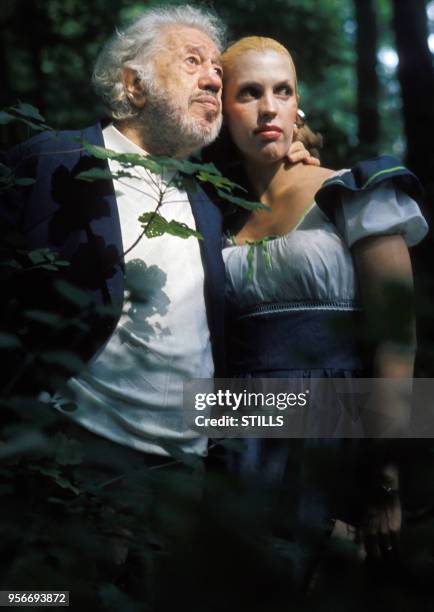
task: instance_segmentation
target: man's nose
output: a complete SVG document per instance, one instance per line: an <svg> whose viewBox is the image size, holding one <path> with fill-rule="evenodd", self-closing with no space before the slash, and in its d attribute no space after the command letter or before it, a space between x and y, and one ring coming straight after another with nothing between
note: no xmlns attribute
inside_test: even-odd
<svg viewBox="0 0 434 612"><path fill-rule="evenodd" d="M220 92L222 88L222 80L221 75L217 72L214 64L204 64L202 68L198 83L199 88L203 90L207 90L212 92L216 94Z"/></svg>

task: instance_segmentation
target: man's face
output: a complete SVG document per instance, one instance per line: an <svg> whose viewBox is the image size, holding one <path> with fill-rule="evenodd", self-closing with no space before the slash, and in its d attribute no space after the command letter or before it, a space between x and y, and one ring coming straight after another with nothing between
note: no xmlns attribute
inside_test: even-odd
<svg viewBox="0 0 434 612"><path fill-rule="evenodd" d="M193 28L182 26L176 26L167 30L166 37L161 49L156 52L154 63L154 73L159 87L163 88L172 99L177 101L186 114L203 125L213 124L219 117L221 110L222 71L220 60L220 53L217 47L206 34Z"/></svg>
<svg viewBox="0 0 434 612"><path fill-rule="evenodd" d="M184 131L185 144L194 144L193 149L209 144L218 134L222 119L221 105L222 73L219 50L211 39L203 32L194 28L182 26L175 26L167 29L161 48L155 52L154 67L154 82L152 90L148 92L146 105L156 108L156 104L165 106L174 121L180 125Z"/></svg>

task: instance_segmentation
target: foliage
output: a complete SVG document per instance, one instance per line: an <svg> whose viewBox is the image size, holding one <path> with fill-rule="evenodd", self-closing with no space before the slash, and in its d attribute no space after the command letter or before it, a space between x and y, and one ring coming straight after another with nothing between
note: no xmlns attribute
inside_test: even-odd
<svg viewBox="0 0 434 612"><path fill-rule="evenodd" d="M92 94L88 85L93 63L98 49L119 24L135 17L143 11L143 3L130 0L112 0L109 11L104 0L93 1L91 10L78 0L35 2L28 7L25 0L9 1L0 18L5 32L5 43L0 54L0 65L4 66L4 90L0 97L0 104L6 105L10 100L19 97L33 100L42 111L49 116L56 129L93 123L104 111L99 102ZM357 119L355 108L355 80L353 40L355 26L351 0L273 0L272 11L268 0L222 0L214 5L218 14L230 25L230 40L249 34L259 34L275 37L288 47L294 55L301 83L301 102L312 128L323 133L326 138L324 161L333 167L346 166L356 146ZM381 149L388 150L391 142L399 137L396 110L392 114L391 107L399 108L399 94L392 84L384 98L385 105L383 138L384 143ZM23 28L21 16L23 10L27 10L28 24ZM382 34L390 45L390 35L386 27L382 27ZM382 16L387 2L381 1L379 4ZM146 6L160 3L147 1ZM197 4L209 5L206 1Z"/></svg>
<svg viewBox="0 0 434 612"><path fill-rule="evenodd" d="M20 102L14 107L10 107L0 112L0 125L7 125L13 122L21 122L30 128L35 131L43 131L52 129L45 123L45 120L36 108L29 104Z"/></svg>
<svg viewBox="0 0 434 612"><path fill-rule="evenodd" d="M128 170L136 167L143 168L151 173L157 174L166 171L176 173L167 186L174 185L187 191L197 191L197 186L190 178L208 185L215 189L220 198L249 210L269 208L262 203L253 201L231 194L234 190L245 192L244 188L222 175L213 163L199 163L188 160L179 160L163 156L156 156L148 155L144 157L138 154L128 153L120 153L81 141L82 147L97 159L112 160L117 161L124 170L113 173L107 169L95 168L79 173L76 178L85 181L103 180L108 178L117 179L134 176ZM164 225L173 233L175 226ZM160 224L159 231L164 227ZM188 237L184 233L181 237ZM189 235L197 235L193 233Z"/></svg>
<svg viewBox="0 0 434 612"><path fill-rule="evenodd" d="M299 602L292 579L294 550L283 535L289 524L284 504L278 516L264 512L261 525L250 522L253 509L277 506L273 494L256 488L245 491L218 472L207 475L205 503L200 509L188 504L188 485L178 472L172 474L165 465L139 471L126 464L121 449L106 448L98 460L108 473L115 471L120 482L131 481L143 498L127 510L119 508L120 490L86 472L85 447L78 439L57 433L64 421L46 405L28 395L16 396L17 380L10 378L2 392L1 407L3 419L0 447L0 475L2 554L7 563L0 580L3 589L69 589L75 609L134 610L172 609L184 606L193 610L246 609L255 612L287 609L312 610L430 610L432 606L432 525L433 491L426 484L434 481L431 442L416 441L405 448L402 461L407 468L404 485L411 494L407 500L408 527L403 541L405 565L394 565L390 573L382 567L369 567L363 582L353 543L338 542L327 549L325 558L316 573L316 585L307 601ZM58 129L93 122L104 111L87 87L92 64L99 46L122 20L131 18L143 9L143 3L126 0L95 0L88 7L78 0L18 1L4 0L0 17L4 36L0 59L3 77L2 104L18 98L32 100ZM353 37L355 25L350 0L278 0L272 4L264 0L221 0L216 8L231 25L233 38L255 32L277 37L293 51L301 79L302 104L311 126L327 135L324 164L346 166L357 150ZM39 279L55 275L55 295L69 305L68 316L27 307L16 320L16 302L10 306L0 332L0 347L4 361L3 370L18 365L22 379L30 372L49 372L57 384L83 367L74 351L50 350L50 341L62 331L78 337L89 330L93 314L88 295L63 278L69 263L45 248L27 252L15 235L9 235L0 271L2 282L18 277L34 291L40 290ZM97 159L116 159L123 168L114 174L98 168L81 172L79 179L88 182L128 177L138 163L151 172L163 167L182 172L180 187L194 178L201 183L211 183L220 196L240 206L251 206L241 196L233 195L234 185L219 174L212 165L174 165L173 160L113 156L108 152L80 143ZM395 77L379 66L384 89L382 148L403 151L399 91ZM21 102L0 112L0 136L4 144L48 127L35 107ZM132 562L125 567L114 566L107 534L130 530L134 534ZM192 230L160 216L157 210L141 218L143 230L150 236L165 231L184 238L197 234ZM164 527L144 520L143 508L150 502L156 481L174 494L156 510L167 520ZM33 178L17 177L0 164L0 191L31 186ZM382 44L393 45L388 2L378 1ZM26 348L26 331L31 324L39 325L41 342L36 347ZM167 526L183 543L178 551L168 549ZM432 328L431 300L419 305L428 327ZM181 537L186 525L200 519L192 538ZM428 347L424 356L427 376L431 374L432 351ZM371 333L375 336L382 328L373 312ZM177 457L178 465L187 458Z"/></svg>

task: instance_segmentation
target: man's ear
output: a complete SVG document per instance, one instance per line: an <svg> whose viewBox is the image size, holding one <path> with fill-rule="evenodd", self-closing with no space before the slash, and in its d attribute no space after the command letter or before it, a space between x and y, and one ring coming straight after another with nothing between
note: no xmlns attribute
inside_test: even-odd
<svg viewBox="0 0 434 612"><path fill-rule="evenodd" d="M144 87L136 71L130 68L123 68L122 73L122 80L126 94L131 103L137 108L143 108L145 104L146 100L146 96Z"/></svg>

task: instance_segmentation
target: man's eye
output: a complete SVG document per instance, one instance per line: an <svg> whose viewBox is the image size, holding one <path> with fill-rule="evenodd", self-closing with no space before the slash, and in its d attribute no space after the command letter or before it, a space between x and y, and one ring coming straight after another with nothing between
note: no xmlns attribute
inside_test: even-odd
<svg viewBox="0 0 434 612"><path fill-rule="evenodd" d="M198 65L199 63L199 59L195 56L189 56L186 58L186 62L192 65Z"/></svg>
<svg viewBox="0 0 434 612"><path fill-rule="evenodd" d="M222 68L218 66L214 66L214 70L217 76L219 76L221 79L223 76L223 72Z"/></svg>

